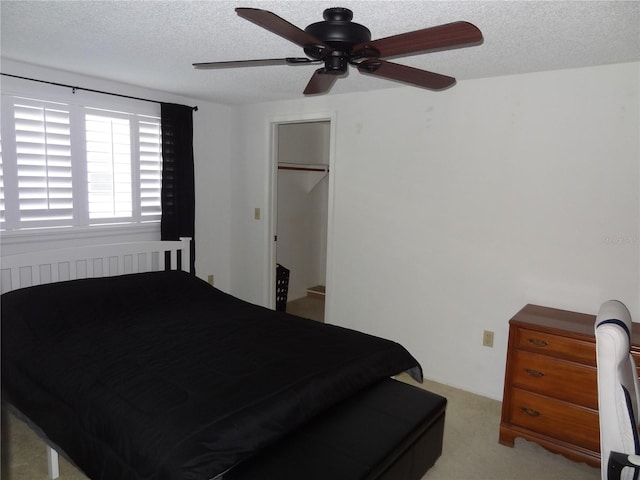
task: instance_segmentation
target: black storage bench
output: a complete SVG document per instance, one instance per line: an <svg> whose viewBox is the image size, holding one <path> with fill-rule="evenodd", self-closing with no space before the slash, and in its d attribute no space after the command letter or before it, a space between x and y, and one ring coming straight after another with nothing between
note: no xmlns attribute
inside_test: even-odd
<svg viewBox="0 0 640 480"><path fill-rule="evenodd" d="M446 405L446 399L438 395L392 379L387 379L320 415L304 426L254 457L242 463L223 475L222 480L419 480L441 455Z"/></svg>

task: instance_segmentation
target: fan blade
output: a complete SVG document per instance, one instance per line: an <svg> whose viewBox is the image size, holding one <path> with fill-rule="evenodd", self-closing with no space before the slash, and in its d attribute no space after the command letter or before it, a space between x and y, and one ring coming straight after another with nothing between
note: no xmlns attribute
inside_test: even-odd
<svg viewBox="0 0 640 480"><path fill-rule="evenodd" d="M256 24L302 47L317 47L330 53L331 48L315 37L271 12L259 9L251 8L236 8L235 11L239 16Z"/></svg>
<svg viewBox="0 0 640 480"><path fill-rule="evenodd" d="M247 67L262 66L285 65L299 65L303 64L316 63L321 61L312 60L307 58L287 57L288 58L276 59L262 59L252 60L230 61L212 62L194 63L193 66L197 69L209 69L228 68Z"/></svg>
<svg viewBox="0 0 640 480"><path fill-rule="evenodd" d="M358 64L358 70L362 73L383 77L391 80L395 80L433 90L441 90L451 86L456 82L455 78L391 62L379 59L367 59Z"/></svg>
<svg viewBox="0 0 640 480"><path fill-rule="evenodd" d="M316 70L306 87L303 93L306 95L324 93L330 90L333 85L338 77L337 75L325 73L325 70L321 68L321 69Z"/></svg>
<svg viewBox="0 0 640 480"><path fill-rule="evenodd" d="M482 33L475 25L462 21L451 23L396 35L356 45L353 50L355 56L376 57L383 58L422 53L427 51L451 49L481 43L483 39Z"/></svg>

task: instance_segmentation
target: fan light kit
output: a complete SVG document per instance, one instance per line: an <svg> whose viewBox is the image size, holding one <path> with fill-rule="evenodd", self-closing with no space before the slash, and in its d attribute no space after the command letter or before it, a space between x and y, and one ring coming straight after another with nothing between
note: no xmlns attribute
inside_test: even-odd
<svg viewBox="0 0 640 480"><path fill-rule="evenodd" d="M307 57L289 57L285 58L197 63L192 65L199 69L208 69L274 65L296 65L324 63L323 67L316 70L303 93L308 95L328 92L339 77L347 73L349 65L356 67L360 72L433 90L442 90L455 84L455 78L388 61L383 59L477 45L482 44L483 36L479 29L471 23L460 21L387 37L372 41L370 29L352 21L353 12L346 8L327 8L323 13L324 21L313 23L303 30L269 11L251 8L235 8L236 14L302 47Z"/></svg>

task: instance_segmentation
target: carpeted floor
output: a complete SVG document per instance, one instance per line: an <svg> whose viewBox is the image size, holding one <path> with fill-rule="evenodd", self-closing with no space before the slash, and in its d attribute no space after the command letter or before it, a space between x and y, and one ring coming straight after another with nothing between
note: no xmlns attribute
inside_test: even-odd
<svg viewBox="0 0 640 480"><path fill-rule="evenodd" d="M426 381L420 387L445 396L448 400L445 427L443 453L433 468L428 471L422 480L600 480L600 470L581 463L571 461L560 455L554 454L535 444L521 439L516 439L514 448L506 447L498 443L499 427L501 412L501 402L467 392L437 383ZM415 385L412 379L406 375L400 375L398 379Z"/></svg>
<svg viewBox="0 0 640 480"><path fill-rule="evenodd" d="M444 396L448 399L445 429L443 454L436 464L425 476L424 480L600 480L599 470L551 453L533 443L517 439L515 449L498 444L498 435L501 403L496 401L433 382L426 381L420 386ZM2 480L47 480L46 452L43 442L23 423L9 414L3 425L6 454L3 458ZM87 478L61 458L61 480L83 480ZM414 383L408 376L403 375L398 378L409 383ZM301 479L282 479L287 480L305 480Z"/></svg>
<svg viewBox="0 0 640 480"><path fill-rule="evenodd" d="M318 321L324 322L324 308L325 302L323 298L320 298L311 296L307 296L288 302L286 312L292 314Z"/></svg>

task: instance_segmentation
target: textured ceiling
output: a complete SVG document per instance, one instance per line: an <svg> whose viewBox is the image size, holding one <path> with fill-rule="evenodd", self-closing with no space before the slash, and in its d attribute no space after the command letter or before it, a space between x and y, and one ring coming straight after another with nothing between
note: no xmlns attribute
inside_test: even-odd
<svg viewBox="0 0 640 480"><path fill-rule="evenodd" d="M303 56L299 47L237 16L233 8L240 6L269 10L301 28L321 20L324 8L340 5L354 11L354 21L369 27L373 39L459 20L473 22L483 33L485 40L480 46L407 57L395 61L451 76L461 80L640 60L640 1L346 1L328 3L323 1L99 1L11 1L1 0L1 57L82 74L95 76L219 103L238 104L298 98L317 65L277 66L214 70L194 70L190 64L197 62ZM339 79L329 94L353 92L398 87L398 83L362 75L352 68L347 78Z"/></svg>

